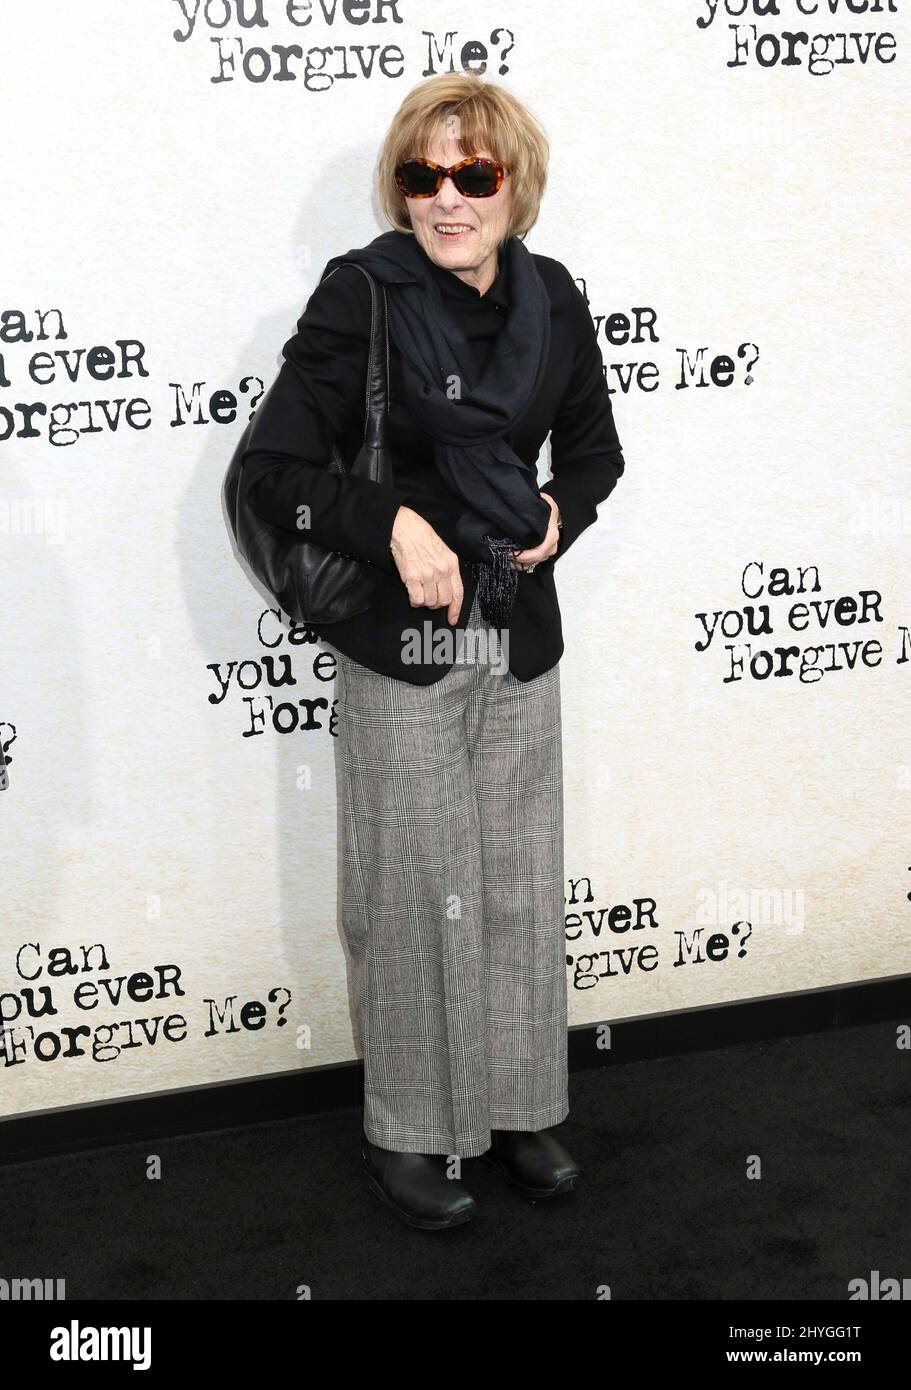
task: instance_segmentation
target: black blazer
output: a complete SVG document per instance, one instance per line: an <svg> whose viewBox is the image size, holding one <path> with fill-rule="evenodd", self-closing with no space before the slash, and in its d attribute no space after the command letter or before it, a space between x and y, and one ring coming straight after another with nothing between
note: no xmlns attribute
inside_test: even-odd
<svg viewBox="0 0 911 1390"><path fill-rule="evenodd" d="M457 625L446 622L447 608L413 607L389 549L394 518L402 503L422 514L457 555L453 527L464 506L440 478L433 461L433 441L413 420L403 391L400 356L390 336L389 444L395 468L392 486L327 471L334 439L347 466L354 459L363 439L363 398L371 315L370 288L358 270L344 265L314 289L294 333L281 350L284 360L270 394L254 417L243 468L253 507L263 517L300 535L297 520L302 503L311 507L307 540L370 562L382 572L375 600L365 613L312 631L371 670L416 684L432 684L450 669L445 662L410 663L402 660L405 629L456 631L468 618L476 585L464 556L459 556L465 596ZM513 449L533 466L550 433L552 478L539 486L558 503L563 523L557 554L519 577L506 648L510 669L519 680L527 681L554 667L565 650L554 574L555 564L589 525L625 469L593 322L583 295L563 263L543 255L533 255L551 301L550 362L544 385L510 435ZM478 370L483 370L510 302L505 259L499 256L498 276L485 295L427 258L472 345Z"/></svg>

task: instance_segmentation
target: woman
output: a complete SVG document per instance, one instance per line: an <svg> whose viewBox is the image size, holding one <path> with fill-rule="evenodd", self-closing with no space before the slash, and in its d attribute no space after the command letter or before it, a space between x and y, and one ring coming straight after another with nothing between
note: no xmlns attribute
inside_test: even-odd
<svg viewBox="0 0 911 1390"><path fill-rule="evenodd" d="M438 1230L472 1218L476 1204L447 1156L480 1156L528 1196L549 1197L572 1188L580 1169L549 1129L568 1115L559 660L564 648L553 570L557 560L593 520L624 468L593 324L580 289L560 261L527 251L522 240L535 222L547 178L548 140L533 116L503 88L462 73L435 77L413 88L392 121L378 161L378 199L393 229L330 262L283 352L283 368L253 425L244 469L254 507L270 522L296 530L305 514L309 539L377 566L378 594L367 613L317 630L337 656L343 793L343 922L365 1068L363 1161L372 1189L411 1225ZM385 286L389 316L391 485L328 471L334 440L349 463L362 441L364 387L370 324L370 287L350 259L361 262ZM553 477L539 490L536 461L549 434Z"/></svg>

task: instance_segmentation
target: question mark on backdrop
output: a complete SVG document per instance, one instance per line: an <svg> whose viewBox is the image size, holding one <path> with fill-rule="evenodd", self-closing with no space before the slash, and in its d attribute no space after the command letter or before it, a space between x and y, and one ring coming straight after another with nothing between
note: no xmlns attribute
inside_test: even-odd
<svg viewBox="0 0 911 1390"><path fill-rule="evenodd" d="M16 740L17 734L15 726L0 720L0 790L7 790L9 786L9 779L7 769L8 764L11 760L7 756L9 747ZM11 730L11 737L5 740L1 732L5 728Z"/></svg>
<svg viewBox="0 0 911 1390"><path fill-rule="evenodd" d="M504 75L508 70L505 60L508 53L511 52L515 45L515 35L508 29L499 28L492 31L490 40L493 45L497 44L500 40L500 36L505 34L509 36L510 41L502 50L500 54L500 63L499 74Z"/></svg>
<svg viewBox="0 0 911 1390"><path fill-rule="evenodd" d="M255 407L261 399L264 393L264 383L261 378L248 376L241 379L239 388L240 394L247 394L249 388L248 383L253 382L258 383L258 389L254 391L250 401L250 416L251 420L254 413Z"/></svg>
<svg viewBox="0 0 911 1390"><path fill-rule="evenodd" d="M748 922L744 921L740 921L732 925L731 934L735 936L739 935L740 928L745 926L747 930L746 934L740 942L737 954L740 959L744 958L746 954L745 947L752 934L752 925Z"/></svg>
<svg viewBox="0 0 911 1390"><path fill-rule="evenodd" d="M289 1020L281 1016L291 1003L292 995L290 991L285 987L277 987L270 991L267 997L269 1001L274 1003L283 992L287 997L278 1010L279 1016L275 1027L285 1026Z"/></svg>
<svg viewBox="0 0 911 1390"><path fill-rule="evenodd" d="M752 384L753 378L750 374L760 355L760 351L757 345L751 342L745 342L740 345L738 349L738 356L743 357L746 353L747 349L751 349L755 355L747 362L746 368L745 385Z"/></svg>

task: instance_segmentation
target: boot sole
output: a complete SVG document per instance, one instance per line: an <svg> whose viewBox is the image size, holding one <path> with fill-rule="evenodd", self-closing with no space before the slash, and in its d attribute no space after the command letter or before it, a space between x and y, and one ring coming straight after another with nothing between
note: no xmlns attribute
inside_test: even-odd
<svg viewBox="0 0 911 1390"><path fill-rule="evenodd" d="M394 1211L399 1218L412 1227L427 1230L447 1229L466 1223L475 1217L475 1209L465 1208L442 1220L434 1220L416 1217L399 1206L390 1198L380 1182L365 1162L363 1166L369 1187L382 1203Z"/></svg>
<svg viewBox="0 0 911 1390"><path fill-rule="evenodd" d="M547 1188L534 1188L517 1180L502 1164L485 1153L479 1156L481 1162L490 1169L498 1174L517 1190L527 1197L534 1199L545 1199L567 1193L575 1187L578 1174L570 1175L560 1180L555 1187Z"/></svg>

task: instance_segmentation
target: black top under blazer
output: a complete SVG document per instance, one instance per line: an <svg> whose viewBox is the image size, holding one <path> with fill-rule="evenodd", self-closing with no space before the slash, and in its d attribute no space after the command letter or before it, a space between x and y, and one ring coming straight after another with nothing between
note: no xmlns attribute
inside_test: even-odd
<svg viewBox="0 0 911 1390"><path fill-rule="evenodd" d="M353 618L311 629L344 653L373 671L417 684L433 684L449 670L447 663L402 661L405 629L454 631L466 623L477 585L464 555L458 555L465 596L457 625L447 623L447 608L413 607L390 550L392 526L400 504L419 512L457 555L452 529L465 504L443 483L433 460L433 440L413 421L403 389L400 355L390 335L388 443L395 468L392 486L327 470L335 440L347 468L363 443L363 400L371 317L370 287L358 269L344 265L316 287L282 353L284 361L269 396L256 412L245 456L244 473L253 509L268 521L301 535L297 522L301 503L311 507L306 540L370 562L382 572L372 607ZM520 575L505 648L511 672L525 682L553 668L565 650L554 576L555 564L597 516L597 506L609 496L625 468L594 326L584 296L562 262L532 252L551 302L550 358L544 384L508 438L517 454L533 467L550 433L552 478L538 486L557 502L563 522L557 554ZM483 370L510 305L505 258L498 256L498 275L485 295L426 257L470 342L478 372Z"/></svg>

